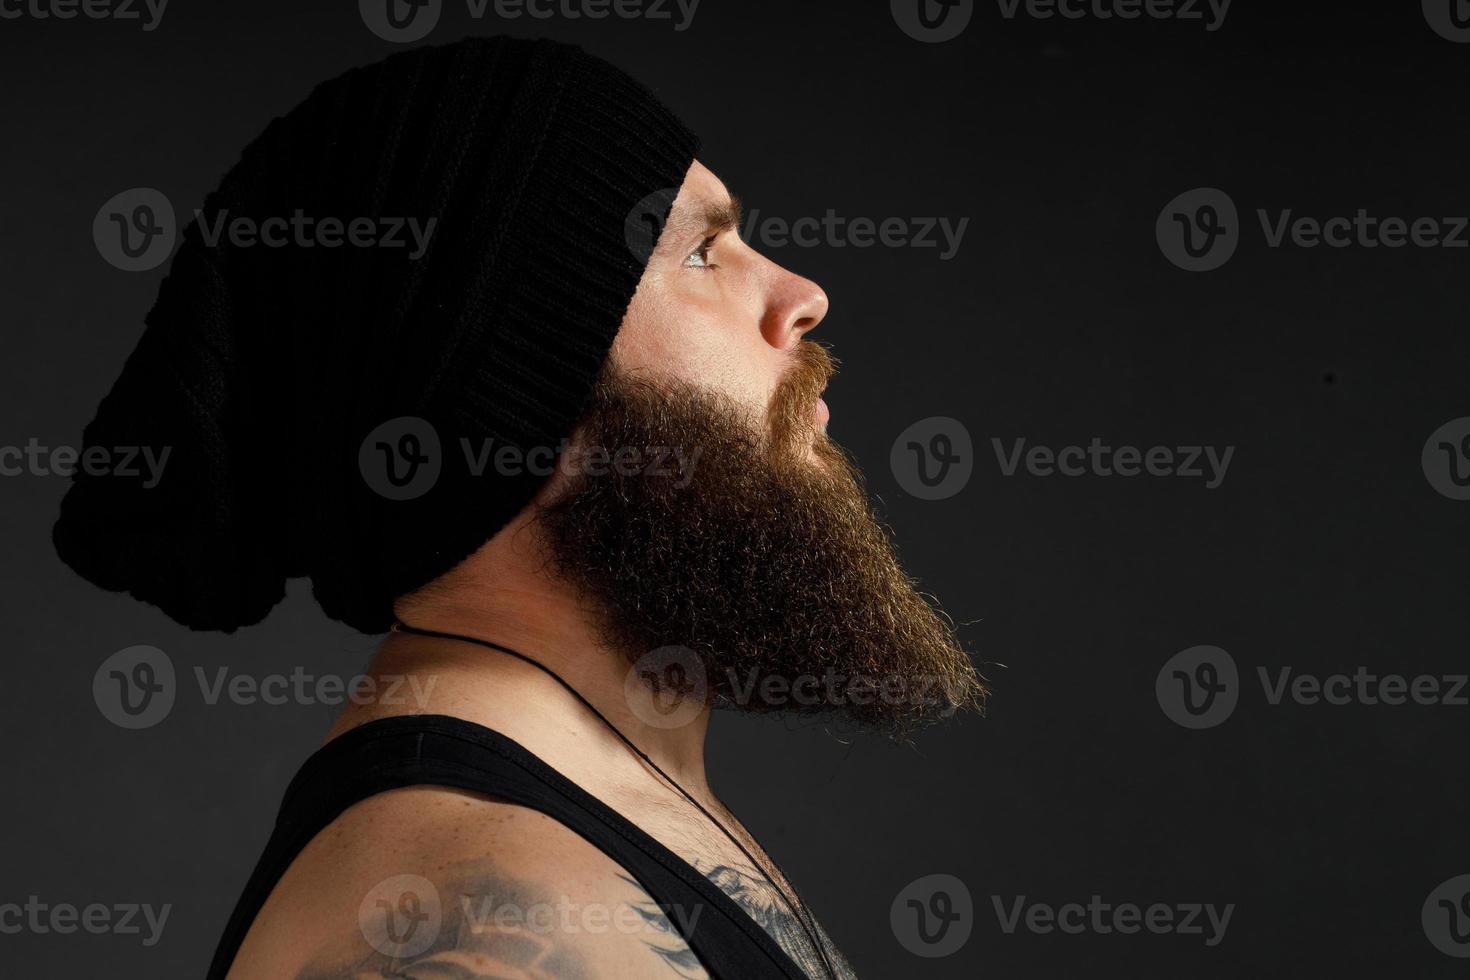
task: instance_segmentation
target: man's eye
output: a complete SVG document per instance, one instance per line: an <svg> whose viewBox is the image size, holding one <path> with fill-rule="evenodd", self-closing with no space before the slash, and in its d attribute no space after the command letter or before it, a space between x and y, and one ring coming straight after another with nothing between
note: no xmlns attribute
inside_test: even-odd
<svg viewBox="0 0 1470 980"><path fill-rule="evenodd" d="M711 261L710 252L719 236L709 236L703 240L698 248L687 257L684 263L685 267L699 268L712 270L719 267Z"/></svg>

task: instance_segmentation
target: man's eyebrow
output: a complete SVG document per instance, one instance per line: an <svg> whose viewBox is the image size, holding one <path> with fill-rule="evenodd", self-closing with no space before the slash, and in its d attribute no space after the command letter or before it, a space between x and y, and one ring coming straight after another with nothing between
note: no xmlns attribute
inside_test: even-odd
<svg viewBox="0 0 1470 980"><path fill-rule="evenodd" d="M737 196L730 194L724 202L707 205L703 215L706 226L709 232L724 232L739 229L742 217L742 204Z"/></svg>
<svg viewBox="0 0 1470 980"><path fill-rule="evenodd" d="M710 201L695 205L693 209L677 211L670 216L669 223L672 227L670 238L680 240L695 234L711 235L739 229L743 214L741 202L732 193L723 202Z"/></svg>

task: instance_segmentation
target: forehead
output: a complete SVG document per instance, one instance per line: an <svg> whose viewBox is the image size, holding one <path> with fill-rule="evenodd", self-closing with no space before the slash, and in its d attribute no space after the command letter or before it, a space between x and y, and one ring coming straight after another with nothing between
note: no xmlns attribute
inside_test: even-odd
<svg viewBox="0 0 1470 980"><path fill-rule="evenodd" d="M692 163L671 209L665 229L666 238L677 239L702 232L706 226L710 215L728 208L731 202L731 195L721 180L697 159Z"/></svg>

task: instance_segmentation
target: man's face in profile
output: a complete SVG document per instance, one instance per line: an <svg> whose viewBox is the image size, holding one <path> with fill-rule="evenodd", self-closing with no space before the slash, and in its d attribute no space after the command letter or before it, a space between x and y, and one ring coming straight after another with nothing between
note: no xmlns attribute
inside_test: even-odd
<svg viewBox="0 0 1470 980"><path fill-rule="evenodd" d="M651 467L610 466L564 479L548 492L541 518L558 571L596 601L605 642L632 658L672 645L693 651L717 700L747 710L836 716L901 737L923 722L983 702L984 688L948 621L921 595L901 567L850 459L826 434L827 408L820 396L835 369L826 349L803 337L824 318L828 301L819 287L764 258L738 237L739 208L717 178L696 161L680 190L574 441L573 452L631 450ZM675 449L660 468L652 466L660 448Z"/></svg>

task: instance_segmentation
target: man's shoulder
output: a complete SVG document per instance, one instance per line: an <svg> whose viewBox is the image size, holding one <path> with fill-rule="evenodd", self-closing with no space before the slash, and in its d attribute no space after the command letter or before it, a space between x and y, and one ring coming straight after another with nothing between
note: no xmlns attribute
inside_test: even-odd
<svg viewBox="0 0 1470 980"><path fill-rule="evenodd" d="M379 794L353 806L310 842L275 888L242 946L230 977L312 980L418 975L413 967L467 977L514 975L601 978L706 975L680 934L629 872L573 831L548 816L522 806L446 789L414 787Z"/></svg>

